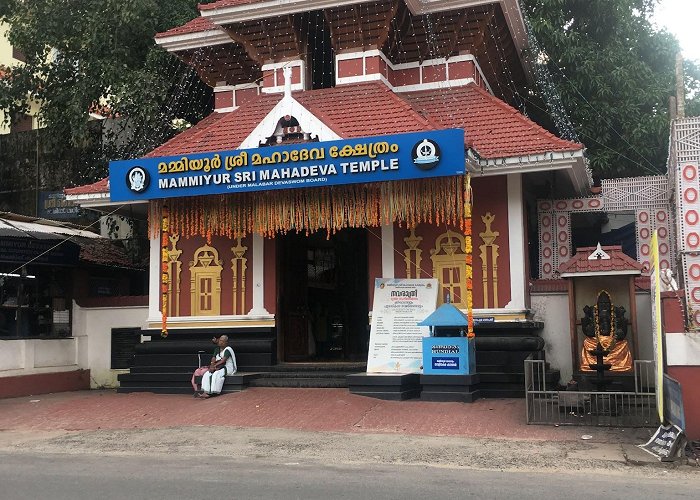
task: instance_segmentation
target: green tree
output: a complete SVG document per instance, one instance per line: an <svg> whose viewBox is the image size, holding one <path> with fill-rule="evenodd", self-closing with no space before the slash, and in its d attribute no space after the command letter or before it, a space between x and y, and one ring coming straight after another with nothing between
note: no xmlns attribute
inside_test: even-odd
<svg viewBox="0 0 700 500"><path fill-rule="evenodd" d="M669 124L669 97L675 94L675 62L679 47L677 40L668 32L655 29L649 19L658 0L521 0L534 34L544 52L532 57L546 64L579 138L586 145L594 176L606 178L623 175L646 175L664 172L668 150ZM698 65L686 63L687 89L692 98L688 103L688 112L694 112L698 107L700 83Z"/></svg>
<svg viewBox="0 0 700 500"><path fill-rule="evenodd" d="M41 103L40 118L46 127L41 137L59 148L83 148L94 135L94 123L90 122L88 112L108 99L108 108L113 116L128 117L126 129L132 138L127 149L123 135L120 143L116 127L112 129L113 135L105 140L105 130L99 132L104 142L98 156L102 156L102 169L88 169L87 179L80 169L67 184L90 181L105 174L104 160L116 156L137 156L158 145L168 137L170 120L182 113L195 110L178 108L173 102L173 96L191 91L193 86L201 85L195 75L175 58L155 45L153 37L157 33L182 24L198 15L197 0L5 0L0 3L0 19L10 25L9 41L26 55L26 64L9 68L0 82L0 107L10 111L9 115L26 112L28 97ZM101 159L90 157L89 162ZM183 116L191 120L197 116Z"/></svg>

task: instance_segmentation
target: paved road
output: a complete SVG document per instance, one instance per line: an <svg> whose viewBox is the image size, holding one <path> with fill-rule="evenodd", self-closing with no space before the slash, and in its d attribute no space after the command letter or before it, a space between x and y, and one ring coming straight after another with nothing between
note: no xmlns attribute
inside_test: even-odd
<svg viewBox="0 0 700 500"><path fill-rule="evenodd" d="M210 498L225 499L370 499L467 498L490 499L516 498L521 499L561 499L574 500L639 498L641 493L646 500L655 499L696 498L700 487L700 478L675 479L630 477L623 474L605 475L586 473L576 474L544 472L502 472L408 465L364 464L347 464L329 465L305 462L281 462L265 459L219 458L189 459L183 456L164 457L134 456L89 456L24 453L0 453L0 498L6 500L42 498L55 500L98 499L102 500L145 499L149 500Z"/></svg>

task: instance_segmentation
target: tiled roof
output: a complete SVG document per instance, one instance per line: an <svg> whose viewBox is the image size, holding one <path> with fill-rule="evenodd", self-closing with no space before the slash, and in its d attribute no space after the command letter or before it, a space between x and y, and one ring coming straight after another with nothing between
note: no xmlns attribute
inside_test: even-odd
<svg viewBox="0 0 700 500"><path fill-rule="evenodd" d="M80 253L79 257L82 262L94 265L127 269L140 269L142 267L134 263L123 248L116 243L106 238L97 238L93 239L83 238L74 238L73 241L79 245L80 249Z"/></svg>
<svg viewBox="0 0 700 500"><path fill-rule="evenodd" d="M201 11L211 10L221 8L232 7L240 5L250 4L255 3L259 3L270 0L218 0L218 1L206 4L199 4L197 8Z"/></svg>
<svg viewBox="0 0 700 500"><path fill-rule="evenodd" d="M583 145L559 139L506 104L474 85L435 92L395 93L380 81L293 93L293 97L341 138L352 138L448 128L464 128L467 145L485 159L514 157L558 151L580 151ZM214 112L194 126L149 153L148 157L166 156L236 149L282 98L282 94L262 94L233 111L225 113ZM105 180L95 184L66 190L66 194L83 194L109 191Z"/></svg>
<svg viewBox="0 0 700 500"><path fill-rule="evenodd" d="M519 111L477 86L473 84L467 86L437 91L424 91L401 94L414 108L436 122L440 128L464 128L468 146L477 152L480 157L486 159L517 157L550 152L577 151L582 150L584 145L560 139L523 115Z"/></svg>
<svg viewBox="0 0 700 500"><path fill-rule="evenodd" d="M624 254L621 246L608 246L602 247L603 251L609 255L610 259L597 259L589 260L588 258L597 248L593 247L578 248L576 255L569 260L560 265L559 272L561 276L583 273L588 275L605 274L641 274L643 266L639 262Z"/></svg>
<svg viewBox="0 0 700 500"><path fill-rule="evenodd" d="M146 155L148 157L169 156L190 153L230 150L237 148L241 143L266 116L282 97L278 95L262 95L232 112L224 113L212 113L192 127L176 136Z"/></svg>
<svg viewBox="0 0 700 500"><path fill-rule="evenodd" d="M160 38L181 35L192 33L211 31L220 31L221 29L212 23L209 19L202 17L197 17L181 26L170 29L164 32L157 33L154 38Z"/></svg>
<svg viewBox="0 0 700 500"><path fill-rule="evenodd" d="M105 178L92 184L85 185L72 188L68 188L64 189L64 193L67 195L96 194L101 193L105 193L109 192L109 178Z"/></svg>

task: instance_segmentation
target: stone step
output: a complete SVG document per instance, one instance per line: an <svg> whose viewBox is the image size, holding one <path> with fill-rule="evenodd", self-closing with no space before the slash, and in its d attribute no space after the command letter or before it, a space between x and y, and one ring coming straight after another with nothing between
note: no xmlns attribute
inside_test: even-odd
<svg viewBox="0 0 700 500"><path fill-rule="evenodd" d="M249 387L278 387L301 388L347 388L347 382L345 377L326 378L290 377L281 377L277 378L273 377L264 377L264 376L251 381Z"/></svg>

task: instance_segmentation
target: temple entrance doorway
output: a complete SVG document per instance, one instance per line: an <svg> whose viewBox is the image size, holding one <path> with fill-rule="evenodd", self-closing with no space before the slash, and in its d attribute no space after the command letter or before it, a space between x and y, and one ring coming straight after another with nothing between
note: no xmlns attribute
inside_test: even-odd
<svg viewBox="0 0 700 500"><path fill-rule="evenodd" d="M366 361L368 342L368 287L367 232L363 229L343 229L328 239L324 231L307 236L302 233L293 232L277 237L278 273L279 357L282 362L313 362Z"/></svg>

